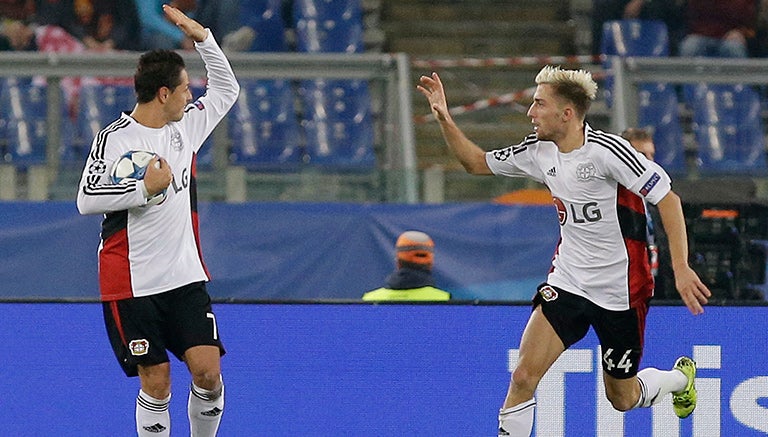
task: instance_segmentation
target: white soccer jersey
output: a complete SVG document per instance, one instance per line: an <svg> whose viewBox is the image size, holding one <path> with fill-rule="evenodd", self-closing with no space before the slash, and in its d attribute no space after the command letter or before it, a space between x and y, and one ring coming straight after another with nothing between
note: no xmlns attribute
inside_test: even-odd
<svg viewBox="0 0 768 437"><path fill-rule="evenodd" d="M196 281L207 281L209 277L203 261L199 243L197 208L195 159L200 146L236 101L239 93L239 86L227 59L209 31L206 39L195 46L205 63L208 81L206 94L187 106L182 119L157 129L143 126L126 113L99 132L94 140L81 177L77 199L78 208L82 214L104 213L99 251L99 277L102 300L106 301L158 294ZM167 191L167 198L159 205L145 207L143 181L114 184L109 181L109 170L116 159L129 150L142 150L153 151L168 161L173 173L173 180Z"/></svg>
<svg viewBox="0 0 768 437"><path fill-rule="evenodd" d="M547 280L549 284L584 297L604 308L612 310L625 310L650 297L654 290L646 249L647 239L644 199L656 205L671 189L669 176L662 168L639 153L624 138L597 130L585 125L585 145L569 153L561 153L553 142L538 140L535 134L529 135L518 145L485 153L486 161L493 174L513 177L526 176L545 184L551 191L561 226L561 235Z"/></svg>

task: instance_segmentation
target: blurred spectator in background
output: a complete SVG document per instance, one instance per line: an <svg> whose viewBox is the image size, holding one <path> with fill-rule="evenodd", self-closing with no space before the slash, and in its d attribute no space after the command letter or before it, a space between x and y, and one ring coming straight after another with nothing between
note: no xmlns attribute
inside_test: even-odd
<svg viewBox="0 0 768 437"><path fill-rule="evenodd" d="M680 56L732 57L741 58L748 58L748 41L756 36L757 16L757 0L687 0L685 11L686 35L683 39L680 46Z"/></svg>
<svg viewBox="0 0 768 437"><path fill-rule="evenodd" d="M222 42L232 38L231 35L241 28L241 23L243 19L241 11L240 0L198 0L194 14L196 21L208 23L207 25L215 36L219 34ZM223 43L222 48L225 48Z"/></svg>
<svg viewBox="0 0 768 437"><path fill-rule="evenodd" d="M22 51L37 50L34 36L35 36L33 28L22 21L17 19L3 19L0 23L0 51Z"/></svg>
<svg viewBox="0 0 768 437"><path fill-rule="evenodd" d="M74 9L78 25L81 29L81 39L88 50L141 50L141 35L138 14L134 0L83 0L74 0Z"/></svg>
<svg viewBox="0 0 768 437"><path fill-rule="evenodd" d="M654 297L660 299L678 299L674 287L674 275L671 268L671 259L666 235L656 206L646 202L646 215L648 226L648 247L649 261L655 282L654 287ZM622 137L629 141L632 146L650 160L654 160L655 154L655 145L653 141L653 135L650 130L641 128L629 128L621 133Z"/></svg>
<svg viewBox="0 0 768 437"><path fill-rule="evenodd" d="M417 231L407 231L400 235L396 243L396 256L397 270L387 277L385 287L366 292L361 299L365 301L445 301L450 299L450 293L436 288L432 276L432 270L434 259L434 243L428 234Z"/></svg>
<svg viewBox="0 0 768 437"><path fill-rule="evenodd" d="M670 45L670 51L673 55L677 53L679 43L685 33L685 29L683 25L683 12L685 0L594 0L593 4L592 27L592 55L600 55L603 25L606 21L635 19L642 20L654 20L663 21L667 27Z"/></svg>
<svg viewBox="0 0 768 437"><path fill-rule="evenodd" d="M176 0L168 2L167 0L136 0L136 5L140 21L143 49L147 50L160 49L166 49L171 50L175 49L192 50L194 47L193 41L184 34L175 24L168 21L163 12L162 6L166 3L178 9L186 14L192 14L198 6L196 0Z"/></svg>
<svg viewBox="0 0 768 437"><path fill-rule="evenodd" d="M655 154L655 146L653 142L652 134L648 129L638 128L628 128L622 132L621 136L629 141L632 146L650 160L654 160Z"/></svg>
<svg viewBox="0 0 768 437"><path fill-rule="evenodd" d="M4 19L19 20L24 21L31 17L34 12L34 0L0 0L0 16Z"/></svg>
<svg viewBox="0 0 768 437"><path fill-rule="evenodd" d="M56 26L62 29L79 40L84 36L84 32L78 21L75 11L74 0L34 0L34 14L30 20L37 25L47 25Z"/></svg>
<svg viewBox="0 0 768 437"><path fill-rule="evenodd" d="M755 38L748 40L749 46L749 52L751 56L758 57L763 57L768 55L768 0L758 0L757 13L756 33Z"/></svg>

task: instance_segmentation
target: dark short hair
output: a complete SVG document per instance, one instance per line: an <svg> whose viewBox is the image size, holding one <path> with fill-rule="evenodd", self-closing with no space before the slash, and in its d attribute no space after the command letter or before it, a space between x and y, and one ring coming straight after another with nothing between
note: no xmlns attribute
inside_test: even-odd
<svg viewBox="0 0 768 437"><path fill-rule="evenodd" d="M181 82L181 71L185 69L185 64L183 58L176 52L169 50L154 50L145 53L141 56L134 76L134 86L138 103L146 103L151 101L161 87L166 87L172 90L176 88Z"/></svg>

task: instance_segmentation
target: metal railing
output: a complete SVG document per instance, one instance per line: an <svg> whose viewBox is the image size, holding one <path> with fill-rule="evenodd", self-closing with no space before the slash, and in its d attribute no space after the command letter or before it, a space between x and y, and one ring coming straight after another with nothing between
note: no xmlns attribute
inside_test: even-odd
<svg viewBox="0 0 768 437"><path fill-rule="evenodd" d="M391 172L398 179L389 183L396 188L387 192L385 200L412 203L418 202L418 180L411 107L412 87L409 62L406 54L348 54L262 53L236 53L227 55L238 79L284 79L293 80L330 78L367 80L372 86L372 99L379 101L381 110L376 116L375 126L378 142L377 171ZM100 77L132 77L139 53L66 54L28 52L9 52L0 55L0 76L43 76L48 84L47 127L48 140L44 171L28 171L28 198L43 200L48 197L49 186L57 177L59 170L59 156L62 139L61 124L61 95L58 91L63 77L95 76ZM214 132L214 172L219 173L232 167L228 160L228 139L226 123L222 122ZM0 174L0 199L16 198L16 179L13 163L1 165ZM190 77L203 77L204 64L197 53L183 53ZM226 199L236 201L244 200L241 193L227 193ZM226 187L242 187L242 183L227 181ZM230 173L235 177L245 177L245 173L236 171Z"/></svg>

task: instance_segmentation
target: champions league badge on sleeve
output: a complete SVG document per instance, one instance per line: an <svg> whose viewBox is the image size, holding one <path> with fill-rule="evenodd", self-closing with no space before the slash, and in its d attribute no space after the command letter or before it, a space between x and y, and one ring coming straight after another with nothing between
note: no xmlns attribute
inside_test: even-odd
<svg viewBox="0 0 768 437"><path fill-rule="evenodd" d="M498 161L506 161L512 154L512 147L507 147L507 148L494 151L493 154L494 158Z"/></svg>
<svg viewBox="0 0 768 437"><path fill-rule="evenodd" d="M94 160L90 165L88 170L90 174L98 175L105 174L107 170L107 165L105 161L100 159L98 160Z"/></svg>
<svg viewBox="0 0 768 437"><path fill-rule="evenodd" d="M654 172L653 174L640 190L640 194L644 196L644 197L648 195L648 194L660 180L662 178L661 177L658 173Z"/></svg>

